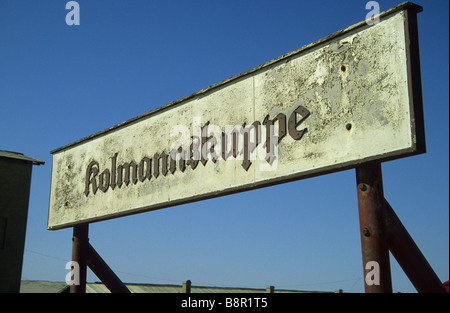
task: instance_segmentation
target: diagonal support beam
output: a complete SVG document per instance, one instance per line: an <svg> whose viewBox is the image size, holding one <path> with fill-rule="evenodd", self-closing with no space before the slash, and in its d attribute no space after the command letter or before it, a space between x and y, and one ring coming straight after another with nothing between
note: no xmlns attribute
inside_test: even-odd
<svg viewBox="0 0 450 313"><path fill-rule="evenodd" d="M112 293L130 293L129 289L126 286L112 270L96 251L92 246L93 245L88 244L87 251L88 249L88 255L87 264L94 273L102 282Z"/></svg>
<svg viewBox="0 0 450 313"><path fill-rule="evenodd" d="M420 293L447 293L443 285L422 253L386 199L384 200L388 246L390 251L397 261L416 289Z"/></svg>

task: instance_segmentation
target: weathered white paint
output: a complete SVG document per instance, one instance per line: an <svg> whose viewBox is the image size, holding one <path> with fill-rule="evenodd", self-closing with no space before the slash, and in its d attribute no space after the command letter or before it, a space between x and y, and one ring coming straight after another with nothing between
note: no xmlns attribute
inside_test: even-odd
<svg viewBox="0 0 450 313"><path fill-rule="evenodd" d="M369 27L363 23L356 24L328 39L319 41L162 108L53 152L53 161L48 224L50 230L169 206L189 201L272 184L347 168L369 160L392 158L414 153L415 137L408 88L407 56L405 43L404 10L383 16L379 24ZM194 170L188 166L182 173L177 166L176 172L117 188L85 195L86 170L91 160L99 163L99 175L106 168L111 169L112 157L117 153L117 165L132 161L139 163L143 157L152 158L155 153L168 152L177 137L169 136L174 125L184 125L193 132L193 120L200 117L202 125L209 122L224 129L226 125L248 125L258 120L262 123L267 114L272 119L279 113L284 113L287 119L300 104L312 113L297 129L308 129L301 140L294 140L288 135L278 144L278 159L274 170L266 170L268 163L263 159L257 158L246 172L242 166L242 160L208 161L205 166L200 163Z"/></svg>

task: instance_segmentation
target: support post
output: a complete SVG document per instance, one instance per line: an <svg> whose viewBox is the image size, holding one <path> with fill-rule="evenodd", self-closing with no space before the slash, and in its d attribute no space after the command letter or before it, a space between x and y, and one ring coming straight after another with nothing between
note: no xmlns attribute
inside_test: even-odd
<svg viewBox="0 0 450 313"><path fill-rule="evenodd" d="M72 249L72 270L75 277L70 286L70 293L85 293L86 291L87 260L88 233L88 223L83 225L76 226L73 228Z"/></svg>
<svg viewBox="0 0 450 313"><path fill-rule="evenodd" d="M443 285L411 237L406 229L401 222L388 202L385 199L386 221L386 225L389 249L411 282L419 293L447 293Z"/></svg>
<svg viewBox="0 0 450 313"><path fill-rule="evenodd" d="M364 274L365 290L366 293L392 293L392 286L388 246L385 223L384 197L381 168L381 163L376 163L369 165L364 165L356 168L357 188L358 205L359 209L360 230L362 254Z"/></svg>
<svg viewBox="0 0 450 313"><path fill-rule="evenodd" d="M182 284L182 291L180 292L185 293L191 293L191 281L189 280L185 281L183 281Z"/></svg>

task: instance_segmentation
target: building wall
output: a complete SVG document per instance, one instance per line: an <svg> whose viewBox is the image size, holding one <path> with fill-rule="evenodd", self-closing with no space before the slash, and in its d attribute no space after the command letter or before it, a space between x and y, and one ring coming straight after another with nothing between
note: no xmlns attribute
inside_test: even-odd
<svg viewBox="0 0 450 313"><path fill-rule="evenodd" d="M27 219L32 163L14 159L4 158L0 158L0 292L19 292L23 259Z"/></svg>

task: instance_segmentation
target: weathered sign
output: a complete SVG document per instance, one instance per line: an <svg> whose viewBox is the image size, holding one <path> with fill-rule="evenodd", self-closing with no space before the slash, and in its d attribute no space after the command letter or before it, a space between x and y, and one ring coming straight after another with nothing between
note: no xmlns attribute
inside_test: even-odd
<svg viewBox="0 0 450 313"><path fill-rule="evenodd" d="M407 2L380 14L380 22L374 25L361 22L283 56L198 92L51 152L53 157L48 225L48 229L56 229L152 210L351 168L370 161L383 161L425 152L416 17L419 7Z"/></svg>

